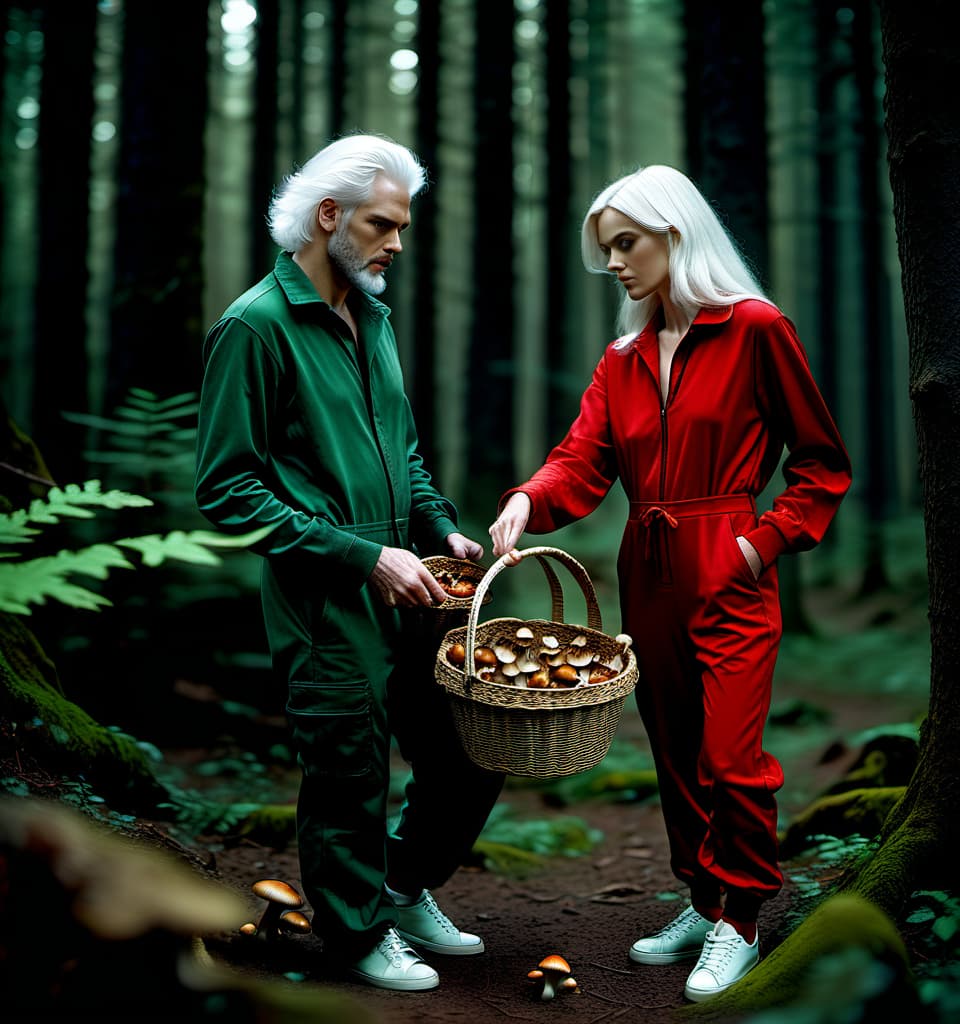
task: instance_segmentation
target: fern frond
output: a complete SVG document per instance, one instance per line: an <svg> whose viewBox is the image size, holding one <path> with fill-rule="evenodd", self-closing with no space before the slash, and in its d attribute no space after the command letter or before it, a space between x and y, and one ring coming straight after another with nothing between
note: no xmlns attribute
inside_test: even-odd
<svg viewBox="0 0 960 1024"><path fill-rule="evenodd" d="M97 544L74 552L62 551L55 555L14 563L0 563L0 610L30 615L30 605L45 604L48 598L73 607L94 611L111 604L108 599L67 579L70 575L79 574L105 579L113 568L135 568L117 547L106 544Z"/></svg>
<svg viewBox="0 0 960 1024"><path fill-rule="evenodd" d="M221 564L221 558L207 549L211 547L232 548L248 547L270 533L273 527L265 527L241 536L231 536L203 530L185 531L174 531L164 536L154 535L118 540L117 544L139 551L145 565L155 567L170 558L195 564L215 566Z"/></svg>

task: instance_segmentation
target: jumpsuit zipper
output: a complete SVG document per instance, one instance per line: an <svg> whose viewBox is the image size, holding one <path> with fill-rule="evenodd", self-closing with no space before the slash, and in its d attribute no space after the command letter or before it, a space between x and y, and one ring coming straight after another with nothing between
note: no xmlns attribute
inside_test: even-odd
<svg viewBox="0 0 960 1024"><path fill-rule="evenodd" d="M661 451L661 463L659 479L659 494L657 499L661 502L665 500L668 441L667 407L679 387L688 360L684 360L679 370L675 387L672 377L674 361L680 349L686 342L689 332L689 327L671 357L670 370L668 377L668 391L665 397L660 396L659 380L654 377L654 381L660 401Z"/></svg>
<svg viewBox="0 0 960 1024"><path fill-rule="evenodd" d="M397 514L395 490L375 417L365 350L362 348L358 333L357 337L344 338L344 342L352 356L358 372L364 397L364 403L383 469L389 496L391 529L398 547L404 547L397 525Z"/></svg>

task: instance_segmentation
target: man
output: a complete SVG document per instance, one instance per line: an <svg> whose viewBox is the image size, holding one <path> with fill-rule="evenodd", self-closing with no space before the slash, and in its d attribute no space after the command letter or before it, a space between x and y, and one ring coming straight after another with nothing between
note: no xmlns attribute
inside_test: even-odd
<svg viewBox="0 0 960 1024"><path fill-rule="evenodd" d="M455 507L435 489L421 459L387 308L373 297L385 288L385 272L402 249L400 234L409 226L411 198L425 185L425 171L407 149L379 136L357 134L333 141L281 184L269 208L270 234L281 250L273 272L231 304L206 335L195 498L201 511L222 529L240 533L269 524L273 531L255 548L262 556L262 601L274 672L288 684L287 715L302 774L296 817L301 878L316 932L361 982L404 992L436 988L439 976L408 944L440 954L476 954L485 948L480 937L458 930L428 892L451 877L474 842L502 788L503 778L470 763L459 744L441 688L432 681L433 654L412 629L417 609L442 601L446 595L414 551L478 559L483 548L457 531ZM399 825L390 835L386 826L391 731L412 770Z"/></svg>

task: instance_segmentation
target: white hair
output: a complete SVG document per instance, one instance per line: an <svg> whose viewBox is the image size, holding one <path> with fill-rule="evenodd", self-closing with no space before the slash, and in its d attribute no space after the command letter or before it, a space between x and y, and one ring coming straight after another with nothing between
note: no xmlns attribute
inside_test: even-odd
<svg viewBox="0 0 960 1024"><path fill-rule="evenodd" d="M583 220L581 235L581 252L584 265L591 273L607 273L607 257L599 247L597 220L604 208L615 209L649 231L668 236L668 267L671 301L693 315L697 308L725 306L751 297L770 302L736 245L710 205L690 179L674 168L662 165L648 165L608 185L595 198ZM660 302L659 295L654 293L636 301L625 295L619 311L617 325L623 337L618 345L623 348L649 323Z"/></svg>
<svg viewBox="0 0 960 1024"><path fill-rule="evenodd" d="M300 169L286 176L274 192L267 217L271 238L282 250L296 252L312 240L316 222L316 210L323 199L330 198L337 202L348 216L361 204L369 199L376 179L381 176L407 189L411 198L426 185L426 171L409 149L384 136L369 134L353 134L335 140L319 151Z"/></svg>

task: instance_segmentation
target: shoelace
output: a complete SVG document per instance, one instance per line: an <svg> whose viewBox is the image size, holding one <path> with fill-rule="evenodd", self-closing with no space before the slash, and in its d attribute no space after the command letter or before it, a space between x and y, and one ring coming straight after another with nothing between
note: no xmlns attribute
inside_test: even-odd
<svg viewBox="0 0 960 1024"><path fill-rule="evenodd" d="M447 933L459 935L459 930L441 910L435 900L428 891L424 897L424 903L425 907L430 914Z"/></svg>
<svg viewBox="0 0 960 1024"><path fill-rule="evenodd" d="M398 933L394 929L389 929L384 936L377 948L384 957L390 961L391 965L398 968L402 967L402 954L405 952L413 952L407 944L403 942Z"/></svg>
<svg viewBox="0 0 960 1024"><path fill-rule="evenodd" d="M680 915L657 933L657 936L668 939L680 934L685 933L695 926L694 918L699 919L701 915L694 907L690 906L685 909Z"/></svg>
<svg viewBox="0 0 960 1024"><path fill-rule="evenodd" d="M695 970L706 970L712 973L716 973L724 968L733 955L737 944L738 935L730 936L718 936L713 932L708 932L704 948Z"/></svg>

